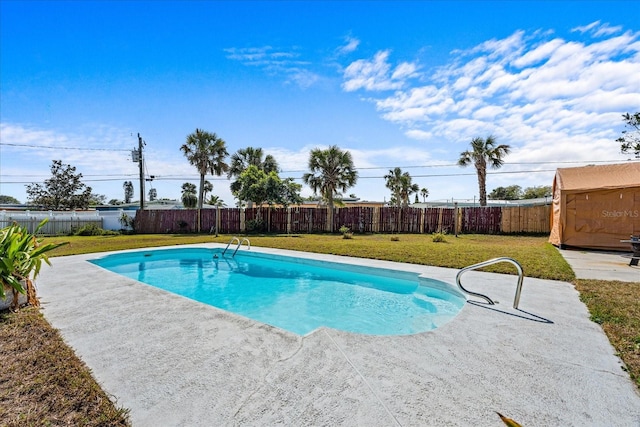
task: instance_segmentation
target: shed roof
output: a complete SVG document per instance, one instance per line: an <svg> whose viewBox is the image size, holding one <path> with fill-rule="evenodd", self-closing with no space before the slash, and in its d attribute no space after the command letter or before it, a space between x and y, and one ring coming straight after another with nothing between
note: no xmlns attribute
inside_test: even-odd
<svg viewBox="0 0 640 427"><path fill-rule="evenodd" d="M640 187L640 162L628 162L628 163L601 165L591 165L582 167L566 168L558 168L556 172L555 181L555 187L563 191L608 189L635 187Z"/></svg>

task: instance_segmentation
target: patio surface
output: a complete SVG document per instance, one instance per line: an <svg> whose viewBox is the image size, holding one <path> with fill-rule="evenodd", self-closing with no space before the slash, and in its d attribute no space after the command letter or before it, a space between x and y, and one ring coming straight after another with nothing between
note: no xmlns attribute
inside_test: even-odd
<svg viewBox="0 0 640 427"><path fill-rule="evenodd" d="M53 268L44 268L37 282L45 316L92 371L101 386L119 405L130 409L133 426L291 425L436 426L450 425L501 426L496 410L526 426L640 426L640 396L600 327L589 320L588 312L571 283L525 278L518 311L512 308L517 276L475 272L464 273L464 286L500 301L495 307L470 300L454 320L435 330L410 336L367 336L322 328L302 337L152 287L109 272L85 261L98 254L52 258ZM457 270L314 254L313 258L416 271L454 285ZM251 251L292 254L286 251L253 247ZM213 244L192 246L221 247Z"/></svg>

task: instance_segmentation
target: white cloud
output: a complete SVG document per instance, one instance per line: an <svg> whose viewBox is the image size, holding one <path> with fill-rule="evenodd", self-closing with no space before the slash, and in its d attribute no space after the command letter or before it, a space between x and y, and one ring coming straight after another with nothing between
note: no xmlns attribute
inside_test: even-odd
<svg viewBox="0 0 640 427"><path fill-rule="evenodd" d="M345 44L341 46L337 49L338 54L341 55L345 55L354 52L358 47L360 43L360 40L356 38L350 36L346 36L348 37L345 37Z"/></svg>
<svg viewBox="0 0 640 427"><path fill-rule="evenodd" d="M345 80L343 84L344 90L348 92L364 89L370 91L380 91L400 89L405 86L407 79L417 76L416 72L418 68L416 64L404 62L400 64L392 70L392 67L388 60L391 51L386 50L377 52L372 60L368 60L364 59L356 60L346 67L343 76Z"/></svg>

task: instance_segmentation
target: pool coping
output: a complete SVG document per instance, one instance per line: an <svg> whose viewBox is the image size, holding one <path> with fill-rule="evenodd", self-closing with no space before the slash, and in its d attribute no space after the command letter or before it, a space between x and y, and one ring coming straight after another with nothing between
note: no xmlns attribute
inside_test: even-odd
<svg viewBox="0 0 640 427"><path fill-rule="evenodd" d="M52 258L53 268L44 268L37 282L45 316L89 367L102 387L121 405L130 409L133 426L174 425L339 425L499 425L496 410L526 425L608 425L640 425L640 396L600 327L589 320L588 312L571 283L525 278L519 310L511 308L517 277L472 271L464 276L471 289L486 293L502 303L492 307L471 299L456 318L435 330L413 335L385 337L360 335L323 328L302 337L152 287L105 270L85 261L107 253ZM384 268L402 267L454 285L458 270L409 264L254 247L249 252L284 254ZM225 247L218 244L197 244L184 247Z"/></svg>

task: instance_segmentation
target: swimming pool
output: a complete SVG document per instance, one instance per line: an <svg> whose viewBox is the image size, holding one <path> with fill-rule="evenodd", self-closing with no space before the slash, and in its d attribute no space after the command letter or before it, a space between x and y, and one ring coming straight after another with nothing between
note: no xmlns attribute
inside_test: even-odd
<svg viewBox="0 0 640 427"><path fill-rule="evenodd" d="M452 319L463 307L465 299L456 289L444 282L420 276L418 273L330 262L256 252L239 252L232 258L229 253L222 256L222 249L198 248L178 248L149 250L113 254L89 261L113 272L170 292L301 335L305 335L321 326L363 334L378 335L406 335L435 329Z"/></svg>

